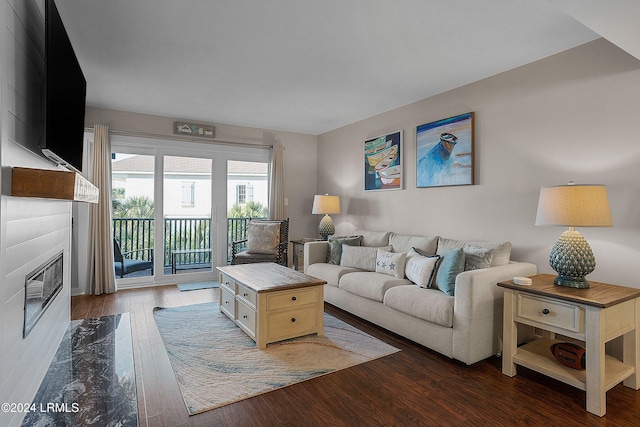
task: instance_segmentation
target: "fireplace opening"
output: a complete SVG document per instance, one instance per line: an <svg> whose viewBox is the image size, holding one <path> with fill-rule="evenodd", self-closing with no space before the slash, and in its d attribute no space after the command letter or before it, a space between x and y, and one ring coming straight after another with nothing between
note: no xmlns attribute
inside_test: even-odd
<svg viewBox="0 0 640 427"><path fill-rule="evenodd" d="M24 322L23 337L26 338L29 333L45 311L63 287L63 253L62 251L40 266L29 273L25 278Z"/></svg>

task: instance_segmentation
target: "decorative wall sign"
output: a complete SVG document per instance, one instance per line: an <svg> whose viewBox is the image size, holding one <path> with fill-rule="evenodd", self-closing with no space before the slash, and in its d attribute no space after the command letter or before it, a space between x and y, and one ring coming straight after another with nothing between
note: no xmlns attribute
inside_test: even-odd
<svg viewBox="0 0 640 427"><path fill-rule="evenodd" d="M364 182L365 191L374 190L402 189L403 183L402 148L403 135L402 131L397 131L392 133L371 139L364 142Z"/></svg>
<svg viewBox="0 0 640 427"><path fill-rule="evenodd" d="M174 133L181 135L198 137L215 138L215 126L195 124L186 122L180 122L176 121L174 124Z"/></svg>
<svg viewBox="0 0 640 427"><path fill-rule="evenodd" d="M473 123L474 113L471 112L457 116L418 126L416 132L416 181L417 187L428 187L462 185L474 185L474 130Z"/></svg>

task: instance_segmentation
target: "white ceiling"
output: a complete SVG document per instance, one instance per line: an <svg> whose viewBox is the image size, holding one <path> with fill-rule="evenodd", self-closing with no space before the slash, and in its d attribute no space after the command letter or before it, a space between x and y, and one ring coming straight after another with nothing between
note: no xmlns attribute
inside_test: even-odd
<svg viewBox="0 0 640 427"><path fill-rule="evenodd" d="M572 0L533 1L529 0L182 0L56 0L88 83L87 104L91 106L166 116L194 121L230 124L318 135L345 125L540 59L595 39L600 36L560 9Z"/></svg>

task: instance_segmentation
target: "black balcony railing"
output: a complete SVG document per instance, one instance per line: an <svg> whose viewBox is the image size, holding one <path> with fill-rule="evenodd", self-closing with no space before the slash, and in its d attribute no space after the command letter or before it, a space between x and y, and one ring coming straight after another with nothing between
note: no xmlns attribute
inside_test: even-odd
<svg viewBox="0 0 640 427"><path fill-rule="evenodd" d="M177 250L212 249L211 234L211 218L164 218L165 237L163 255L163 263L164 267L172 266L172 251ZM152 218L113 218L113 235L120 244L122 252L136 251L140 249L153 248L154 242L154 222ZM231 242L246 239L247 229L249 218L227 218L227 260L230 261L231 255ZM211 263L211 252L195 252L179 262L188 265L202 265Z"/></svg>

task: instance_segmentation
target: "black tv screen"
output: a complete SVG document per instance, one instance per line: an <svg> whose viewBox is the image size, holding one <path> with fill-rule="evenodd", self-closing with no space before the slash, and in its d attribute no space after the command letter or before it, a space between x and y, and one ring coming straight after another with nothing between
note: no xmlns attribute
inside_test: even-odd
<svg viewBox="0 0 640 427"><path fill-rule="evenodd" d="M82 172L82 161L86 91L86 81L56 6L53 0L46 0L45 9L45 98L44 103L45 127L44 140L40 147L44 155L56 163L69 167L79 172Z"/></svg>

